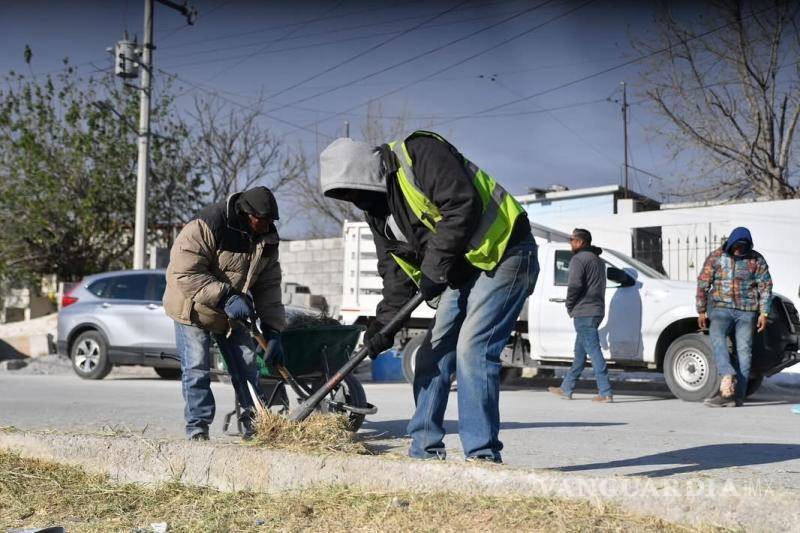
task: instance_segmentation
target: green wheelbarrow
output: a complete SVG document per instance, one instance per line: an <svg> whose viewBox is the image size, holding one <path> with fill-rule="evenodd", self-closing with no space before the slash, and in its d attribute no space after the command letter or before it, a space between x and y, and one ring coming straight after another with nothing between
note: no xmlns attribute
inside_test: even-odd
<svg viewBox="0 0 800 533"><path fill-rule="evenodd" d="M281 415L287 415L291 409L304 402L329 380L333 374L350 359L363 329L359 326L321 325L287 330L282 333L282 341L287 365L281 369L272 367L264 363L263 337L259 340L257 330L251 331L258 342L257 361L259 366L262 401L266 408ZM362 385L354 375L348 374L337 387L330 391L319 405L316 411L324 413L343 413L347 415L350 429L357 432L367 415L377 413L377 408L368 402ZM237 402L233 411L226 413L222 430L228 434L232 419L239 420L240 408ZM219 352L214 356L216 369L226 375L223 358Z"/></svg>

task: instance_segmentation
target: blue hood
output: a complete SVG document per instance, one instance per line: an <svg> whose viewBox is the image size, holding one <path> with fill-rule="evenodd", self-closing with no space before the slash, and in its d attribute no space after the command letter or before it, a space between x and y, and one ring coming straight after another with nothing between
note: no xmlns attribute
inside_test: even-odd
<svg viewBox="0 0 800 533"><path fill-rule="evenodd" d="M744 227L738 227L733 229L724 246L724 251L727 253L731 253L731 249L734 243L738 241L747 241L750 245L751 250L753 246L753 243L751 235L748 229Z"/></svg>

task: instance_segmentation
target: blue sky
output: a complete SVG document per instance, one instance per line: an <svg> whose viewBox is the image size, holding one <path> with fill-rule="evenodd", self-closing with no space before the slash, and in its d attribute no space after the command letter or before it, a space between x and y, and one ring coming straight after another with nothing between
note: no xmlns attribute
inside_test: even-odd
<svg viewBox="0 0 800 533"><path fill-rule="evenodd" d="M623 149L620 105L606 99L620 99L619 82L628 82L631 119L629 129L632 164L669 179L682 173L669 159L662 142L648 130L657 119L640 103L637 64L555 89L633 58L629 35L651 32L656 3L627 1L505 0L379 2L375 1L269 2L194 0L200 19L190 28L179 14L157 3L155 11L155 66L202 86L204 91L224 91L224 97L249 105L260 92L270 97L265 105L269 127L291 145L302 144L311 152L343 133L343 120L350 120L352 136L358 137L368 101L397 90L380 100L383 114L390 117L404 111L417 118L410 126L431 125L515 193L559 183L573 188L620 183ZM0 71L27 70L21 55L26 43L33 49L33 73L58 70L65 55L84 69L111 68L106 48L122 37L123 30L142 36L142 0L52 2L0 0ZM632 188L659 198L669 184L634 172ZM541 92L547 93L509 106L502 104ZM195 91L188 87L185 104Z"/></svg>

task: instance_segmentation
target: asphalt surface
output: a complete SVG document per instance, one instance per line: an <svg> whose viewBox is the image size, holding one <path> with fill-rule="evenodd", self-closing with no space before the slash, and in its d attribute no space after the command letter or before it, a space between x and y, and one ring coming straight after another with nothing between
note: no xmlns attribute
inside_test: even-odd
<svg viewBox="0 0 800 533"><path fill-rule="evenodd" d="M546 393L546 386L555 382L543 380L527 380L506 388L501 395L501 438L505 445L503 454L506 464L596 475L695 476L751 481L765 486L800 489L800 416L791 414L789 405L800 402L800 389L767 385L742 408L713 409L671 398L661 382L618 386L614 404L592 404L592 389L579 390L573 401L562 400ZM145 370L136 374L114 374L101 381L84 381L72 375L16 375L12 372L0 373L0 426L98 433L131 431L154 437L182 438L182 403L180 383L150 377L152 371ZM365 383L368 400L379 407L378 414L368 417L360 433L380 452L405 452L409 443L404 431L414 403L409 384ZM231 386L215 382L212 387L219 406L211 438L230 439L221 433L222 416L234 405ZM452 393L446 416L446 444L453 460L460 460L457 425L456 393Z"/></svg>

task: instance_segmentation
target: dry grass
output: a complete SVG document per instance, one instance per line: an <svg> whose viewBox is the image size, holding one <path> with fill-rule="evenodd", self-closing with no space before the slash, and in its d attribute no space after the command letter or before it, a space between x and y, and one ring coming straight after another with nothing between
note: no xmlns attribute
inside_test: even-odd
<svg viewBox="0 0 800 533"><path fill-rule="evenodd" d="M259 416L257 420L257 433L252 442L255 445L291 451L316 452L339 452L359 454L369 454L370 452L363 443L356 440L355 435L348 427L347 414L329 414L325 415L314 413L307 419L301 422L294 422L283 416L267 411L264 416Z"/></svg>
<svg viewBox="0 0 800 533"><path fill-rule="evenodd" d="M578 532L589 531L662 532L694 531L658 519L633 516L612 507L546 498L505 498L467 497L448 494L425 494L370 492L338 487L313 489L277 496L241 492L223 493L207 489L185 487L174 483L151 488L128 484L112 484L104 476L88 475L77 469L34 460L21 459L18 455L0 452L0 531L27 526L61 525L71 532L129 531L147 527L154 522L168 522L170 532L275 531L445 531L449 532L496 531L553 531Z"/></svg>

